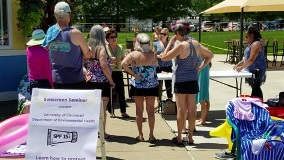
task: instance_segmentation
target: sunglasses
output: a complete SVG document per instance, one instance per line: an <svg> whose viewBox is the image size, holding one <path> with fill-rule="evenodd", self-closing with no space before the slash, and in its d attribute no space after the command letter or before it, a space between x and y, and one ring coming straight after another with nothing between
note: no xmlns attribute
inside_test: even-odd
<svg viewBox="0 0 284 160"><path fill-rule="evenodd" d="M166 33L160 33L160 35L166 36L168 34Z"/></svg>
<svg viewBox="0 0 284 160"><path fill-rule="evenodd" d="M117 38L117 36L111 36L108 38L112 39Z"/></svg>

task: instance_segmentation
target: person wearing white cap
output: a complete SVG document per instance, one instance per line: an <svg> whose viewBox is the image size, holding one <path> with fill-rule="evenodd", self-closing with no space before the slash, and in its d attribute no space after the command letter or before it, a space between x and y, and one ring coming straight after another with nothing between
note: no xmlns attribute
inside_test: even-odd
<svg viewBox="0 0 284 160"><path fill-rule="evenodd" d="M28 67L28 75L30 83L30 90L32 94L32 88L52 88L53 85L52 78L50 62L49 58L48 51L44 49L41 45L43 42L45 38L45 34L43 30L39 29L33 31L32 35L32 39L26 44L27 46L26 50Z"/></svg>
<svg viewBox="0 0 284 160"><path fill-rule="evenodd" d="M71 17L71 10L69 4L65 2L61 1L56 4L54 9L54 13L57 23L49 28L47 32L47 36L42 46L46 47L49 51L50 58L52 67L52 75L54 84L54 88L59 89L85 89L85 77L87 72L83 71L83 57L90 58L92 54L88 45L84 38L83 34L78 29L70 27L69 25Z"/></svg>

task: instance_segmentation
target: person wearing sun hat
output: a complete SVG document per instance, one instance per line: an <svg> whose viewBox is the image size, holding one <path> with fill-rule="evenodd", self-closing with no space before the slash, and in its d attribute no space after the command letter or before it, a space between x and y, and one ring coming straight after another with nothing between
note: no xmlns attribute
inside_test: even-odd
<svg viewBox="0 0 284 160"><path fill-rule="evenodd" d="M26 44L27 46L26 51L27 57L28 71L28 75L30 83L30 90L32 94L32 88L52 88L53 86L50 62L48 51L41 46L45 38L45 34L43 30L41 29L37 29L32 32L32 37Z"/></svg>
<svg viewBox="0 0 284 160"><path fill-rule="evenodd" d="M50 27L47 32L47 36L42 46L46 48L49 52L52 69L52 75L54 84L54 88L59 89L84 89L86 77L88 72L85 70L83 70L83 58L90 58L92 54L88 45L84 38L83 34L78 29L70 27L69 25L71 18L71 10L69 4L65 2L61 1L56 4L54 9L54 13L57 23Z"/></svg>

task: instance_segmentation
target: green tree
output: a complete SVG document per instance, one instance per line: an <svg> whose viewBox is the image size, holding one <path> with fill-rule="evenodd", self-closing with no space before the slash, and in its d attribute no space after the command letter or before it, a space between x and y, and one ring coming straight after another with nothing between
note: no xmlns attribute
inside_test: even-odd
<svg viewBox="0 0 284 160"><path fill-rule="evenodd" d="M178 0L174 1L170 0L154 0L156 1L148 0L90 0L86 1L82 0L77 0L82 6L83 9L82 12L85 15L92 15L101 16L106 15L120 17L133 17L139 19L146 19L163 20L169 17L178 17L182 15L190 15L191 1L187 0Z"/></svg>
<svg viewBox="0 0 284 160"><path fill-rule="evenodd" d="M17 23L18 28L22 30L23 35L27 37L31 35L34 29L39 28L41 23L41 20L44 16L45 1L43 0L18 0L17 2L19 6L17 13L18 25Z"/></svg>

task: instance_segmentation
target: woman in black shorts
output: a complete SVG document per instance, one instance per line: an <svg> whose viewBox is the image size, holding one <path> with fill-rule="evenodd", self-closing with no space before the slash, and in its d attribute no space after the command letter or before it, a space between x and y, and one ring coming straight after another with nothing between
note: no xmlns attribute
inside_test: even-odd
<svg viewBox="0 0 284 160"><path fill-rule="evenodd" d="M138 129L139 134L136 138L137 141L144 141L144 138L142 130L144 103L144 99L146 102L146 110L148 115L148 119L150 131L149 136L149 142L154 142L156 139L153 133L154 132L155 118L154 107L155 99L159 94L159 88L157 75L156 70L157 65L158 67L157 55L151 49L151 44L149 36L143 33L137 35L135 46L135 50L127 55L122 62L122 66L126 72L133 76L131 80L131 91L130 89L131 94L134 98L136 106L136 121ZM131 64L131 70L130 66Z"/></svg>
<svg viewBox="0 0 284 160"><path fill-rule="evenodd" d="M111 74L111 69L110 65L111 63L111 59L107 53L106 49L105 48L105 35L103 29L100 25L96 25L91 28L89 40L89 45L91 48L92 54L92 58L85 59L84 66L89 73L91 74L91 78L90 79L87 83L86 85L87 89L101 89L102 91L102 98L104 110L104 128L105 130L106 122L106 110L110 95L110 89L115 87ZM107 138L110 136L104 132L104 137Z"/></svg>
<svg viewBox="0 0 284 160"><path fill-rule="evenodd" d="M199 71L209 64L209 63L213 57L213 53L196 41L188 37L190 30L189 23L183 20L180 20L176 22L174 29L175 36L171 38L169 43L163 54L161 54L157 57L165 61L172 60L174 57L173 70L174 91L177 104L177 120L178 136L173 138L172 142L178 145L182 145L182 131L184 128L184 119L186 112L187 114L189 131L187 137L187 144L193 144L193 133L195 125L196 113L196 95L199 91L198 84L198 71ZM205 59L202 65L199 66L199 61L198 56L201 55L206 58ZM173 49L170 50L171 47L175 42L176 44ZM180 42L177 45L176 41Z"/></svg>

